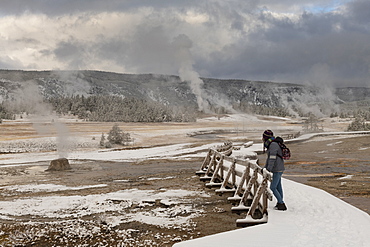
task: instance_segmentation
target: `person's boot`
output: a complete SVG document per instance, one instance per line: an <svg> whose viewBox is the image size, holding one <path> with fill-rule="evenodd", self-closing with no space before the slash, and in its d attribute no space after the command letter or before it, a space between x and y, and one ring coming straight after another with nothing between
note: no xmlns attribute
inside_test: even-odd
<svg viewBox="0 0 370 247"><path fill-rule="evenodd" d="M287 208L285 204L286 203L278 203L277 206L277 210L282 210L283 211L287 210Z"/></svg>
<svg viewBox="0 0 370 247"><path fill-rule="evenodd" d="M274 209L283 211L287 210L287 208L285 204L286 203L277 203L275 207L274 208Z"/></svg>

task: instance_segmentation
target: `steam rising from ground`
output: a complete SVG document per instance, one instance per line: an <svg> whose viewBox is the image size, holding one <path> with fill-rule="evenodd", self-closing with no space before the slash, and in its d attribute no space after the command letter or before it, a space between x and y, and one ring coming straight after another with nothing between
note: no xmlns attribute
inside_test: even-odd
<svg viewBox="0 0 370 247"><path fill-rule="evenodd" d="M64 93L68 96L77 95L82 95L87 96L91 88L91 85L85 79L83 74L78 71L53 71L53 75L54 73L56 77L57 78L64 83L62 85Z"/></svg>
<svg viewBox="0 0 370 247"><path fill-rule="evenodd" d="M303 93L292 93L287 99L287 95L282 95L281 100L283 106L287 109L289 114L298 117L300 112L305 115L310 113L318 117L323 117L328 116L332 113L336 112L340 112L340 108L337 103L339 100L333 92L334 89L324 86L319 87L315 87L318 92L314 95L308 90L303 90Z"/></svg>
<svg viewBox="0 0 370 247"><path fill-rule="evenodd" d="M186 81L190 83L190 87L192 91L195 95L197 100L198 108L199 111L208 111L209 107L208 103L203 99L204 95L203 88L203 82L200 78L199 74L193 69L194 62L190 50L192 46L192 42L186 35L182 34L175 38L172 44L176 52L176 57L178 61L179 65L179 75L181 80Z"/></svg>
<svg viewBox="0 0 370 247"><path fill-rule="evenodd" d="M35 129L39 135L44 136L52 136L57 135L57 150L60 158L64 157L65 158L67 157L69 149L69 132L67 127L64 123L57 121L58 117L54 114L50 105L44 102L38 86L34 81L27 81L18 89L13 92L11 96L12 100L10 104L6 104L6 107L17 111L26 113L30 119Z"/></svg>
<svg viewBox="0 0 370 247"><path fill-rule="evenodd" d="M69 131L67 127L64 123L56 121L55 123L54 121L54 127L56 128L57 134L57 149L59 156L59 158L67 158L70 151L70 148Z"/></svg>
<svg viewBox="0 0 370 247"><path fill-rule="evenodd" d="M10 94L11 102L10 104L6 104L6 106L10 111L14 110L28 113L42 116L43 115L48 115L51 111L51 107L45 104L41 95L37 84L33 81L27 81L22 83L20 87Z"/></svg>
<svg viewBox="0 0 370 247"><path fill-rule="evenodd" d="M230 103L226 98L221 95L210 95L203 87L204 83L199 74L195 71L193 67L194 61L192 57L191 50L193 44L189 37L183 34L176 36L172 43L175 53L179 68L178 71L181 80L186 81L190 83L190 87L196 98L199 111L210 113L211 111L210 103L211 103L218 107L221 106L233 113L235 113Z"/></svg>

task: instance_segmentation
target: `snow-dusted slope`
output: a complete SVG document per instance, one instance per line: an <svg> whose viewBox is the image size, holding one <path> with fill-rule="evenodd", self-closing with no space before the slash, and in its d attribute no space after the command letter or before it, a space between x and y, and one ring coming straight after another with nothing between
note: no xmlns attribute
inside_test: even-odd
<svg viewBox="0 0 370 247"><path fill-rule="evenodd" d="M35 96L26 92L36 87L44 98L49 98L76 95L118 95L155 101L167 105L196 105L198 96L191 90L190 82L182 81L178 76L146 74L123 74L100 71L32 71L0 70L0 101L10 97L19 98L22 92L28 97ZM348 88L332 89L332 92L313 87L295 84L245 80L225 79L201 78L204 100L213 105L223 106L227 109L234 104L241 104L271 107L286 107L294 102L294 106L307 107L314 102L337 103L349 102L361 100L369 100L370 94L370 88Z"/></svg>

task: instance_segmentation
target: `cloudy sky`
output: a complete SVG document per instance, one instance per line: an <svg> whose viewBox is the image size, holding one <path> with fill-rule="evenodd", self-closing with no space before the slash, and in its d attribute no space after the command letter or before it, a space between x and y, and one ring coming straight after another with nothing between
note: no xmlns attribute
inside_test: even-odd
<svg viewBox="0 0 370 247"><path fill-rule="evenodd" d="M185 68L193 70L196 74L204 77L260 80L269 80L281 82L341 85L361 85L370 86L370 0L211 0L207 1L191 0L49 0L0 0L0 69L49 70L55 69L68 70L85 69L129 73L179 74Z"/></svg>

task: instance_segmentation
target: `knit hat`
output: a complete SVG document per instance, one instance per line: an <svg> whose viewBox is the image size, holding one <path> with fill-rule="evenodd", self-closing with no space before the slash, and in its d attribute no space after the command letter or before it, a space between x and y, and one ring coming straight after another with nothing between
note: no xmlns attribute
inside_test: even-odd
<svg viewBox="0 0 370 247"><path fill-rule="evenodd" d="M263 140L265 140L265 141L274 136L273 132L270 130L265 130L263 133Z"/></svg>

